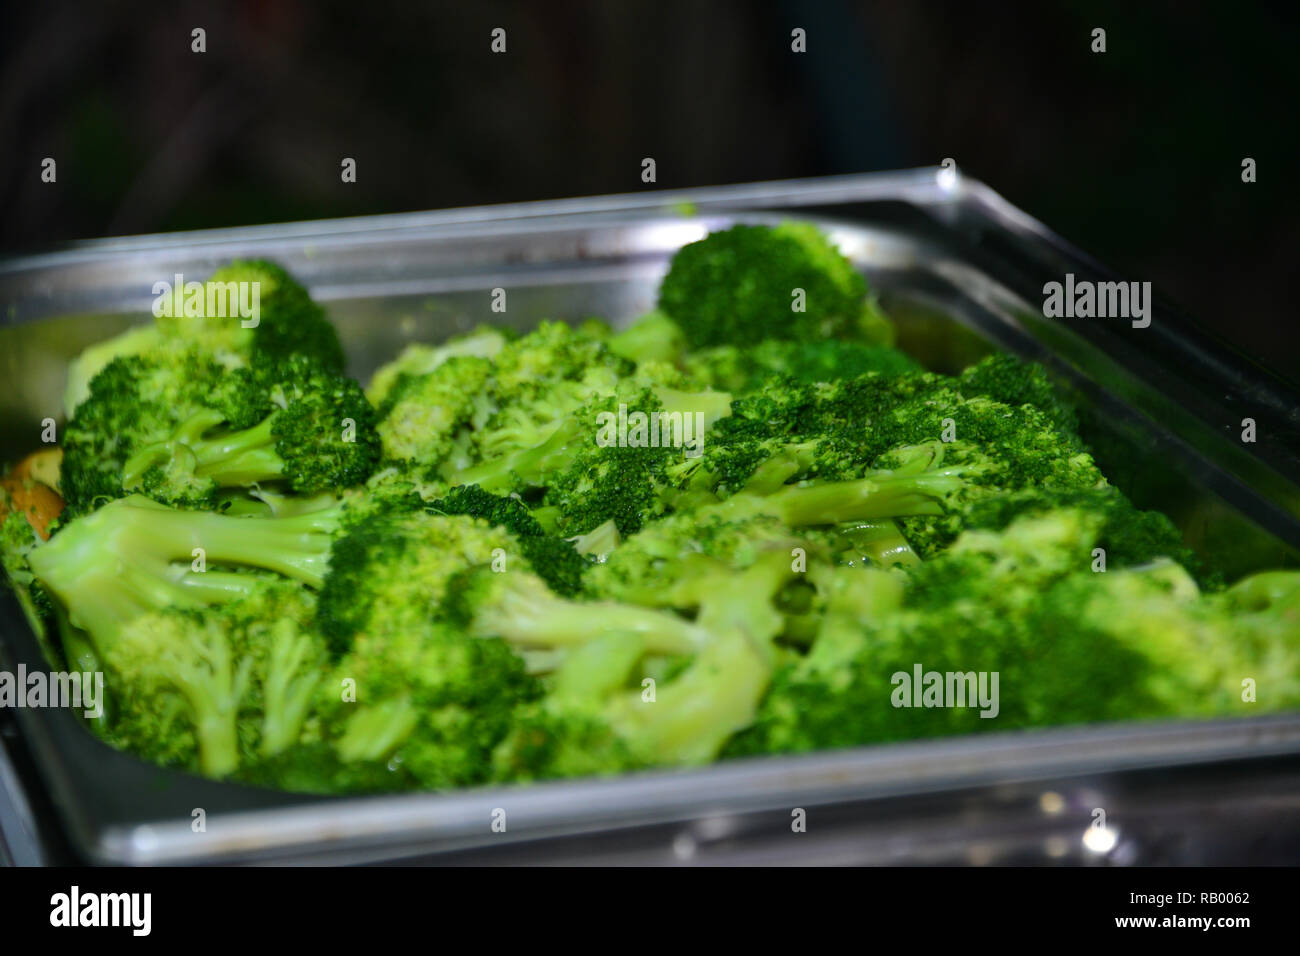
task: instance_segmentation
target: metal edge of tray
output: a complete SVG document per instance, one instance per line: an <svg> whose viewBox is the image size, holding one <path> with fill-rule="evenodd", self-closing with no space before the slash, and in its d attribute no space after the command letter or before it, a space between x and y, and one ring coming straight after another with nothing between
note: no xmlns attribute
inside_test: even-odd
<svg viewBox="0 0 1300 956"><path fill-rule="evenodd" d="M983 184L957 175L945 176L935 168L925 167L912 170L605 195L589 197L454 208L443 210L317 220L75 241L50 251L0 259L0 274L99 260L115 254L157 250L173 252L179 249L286 241L301 246L332 237L386 237L406 232L474 225L494 226L530 220L677 210L690 205L700 212L864 202L876 200L898 200L921 206L947 205L969 198L998 211L999 220L1046 233L1045 227L1020 212Z"/></svg>
<svg viewBox="0 0 1300 956"><path fill-rule="evenodd" d="M1300 754L1300 713L1217 721L1106 725L1098 727L1032 730L882 745L802 755L738 759L691 770L657 771L604 779L476 789L445 794L415 794L320 802L308 805L230 814L208 814L205 832L196 834L185 820L105 831L95 854L98 862L152 865L186 862L250 861L303 850L433 852L734 814L965 789L991 783L1054 781L1083 776ZM509 824L504 834L492 830L493 813L504 809Z"/></svg>

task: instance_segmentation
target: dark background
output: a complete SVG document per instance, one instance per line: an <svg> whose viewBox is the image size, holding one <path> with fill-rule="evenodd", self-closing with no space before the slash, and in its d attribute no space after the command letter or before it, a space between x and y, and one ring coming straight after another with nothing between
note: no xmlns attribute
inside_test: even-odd
<svg viewBox="0 0 1300 956"><path fill-rule="evenodd" d="M1300 380L1300 337L1288 296L1300 240L1297 216L1297 5L1122 2L1009 4L923 2L672 0L418 3L413 0L230 0L222 3L42 2L8 11L0 43L0 249L38 249L67 239L934 165L947 156L1127 278L1144 280L1256 358ZM48 155L58 160L58 183L40 183L40 161ZM658 183L640 183L640 159L656 158ZM508 53L489 52L490 30L507 29ZM358 183L339 181L343 156L358 160ZM791 53L790 30L807 29L808 53ZM207 53L191 53L190 30L207 29ZM1091 53L1091 29L1107 29L1107 53ZM1241 160L1257 160L1258 182L1241 183Z"/></svg>

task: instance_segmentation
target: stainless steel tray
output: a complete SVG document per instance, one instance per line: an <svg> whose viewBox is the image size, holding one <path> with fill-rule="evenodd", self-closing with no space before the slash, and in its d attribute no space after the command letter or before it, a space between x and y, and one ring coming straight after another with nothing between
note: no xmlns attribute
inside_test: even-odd
<svg viewBox="0 0 1300 956"><path fill-rule="evenodd" d="M937 169L915 171L89 242L0 263L1 458L32 450L44 417L59 417L65 363L85 345L147 318L154 282L177 273L199 279L232 256L266 256L283 261L328 305L360 377L411 340L435 340L483 321L526 327L543 318L628 320L651 306L668 259L679 246L733 220L767 221L794 216L820 221L879 290L907 348L941 371L994 347L1038 359L1081 401L1104 468L1140 502L1169 511L1196 545L1215 552L1230 573L1300 561L1300 404L1292 387L1226 350L1158 300L1149 329L1116 320L1048 320L1041 315L1042 286L1067 274L1104 281L1112 276L978 182ZM730 762L707 768L513 788L355 799L311 799L208 781L147 766L98 742L64 710L18 710L21 733L45 789L76 852L93 861L140 863L239 860L347 861L535 857L540 846L569 861L620 845L637 861L820 859L829 861L934 860L1125 859L1152 847L1161 789L1177 778L1184 801L1213 787L1220 801L1244 805L1247 779L1257 822L1296 813L1300 716L1026 732ZM38 666L40 652L11 599L0 608L0 667ZM1100 805L1130 842L1102 848L1081 841ZM826 825L818 839L790 840L790 812L803 807ZM952 827L978 819L981 851ZM1259 442L1241 444L1241 418L1255 418ZM490 312L490 290L507 289L507 313ZM1186 826L1212 829L1207 814L1187 809ZM497 808L507 812L504 834L490 826ZM207 814L204 833L191 826L196 807Z"/></svg>

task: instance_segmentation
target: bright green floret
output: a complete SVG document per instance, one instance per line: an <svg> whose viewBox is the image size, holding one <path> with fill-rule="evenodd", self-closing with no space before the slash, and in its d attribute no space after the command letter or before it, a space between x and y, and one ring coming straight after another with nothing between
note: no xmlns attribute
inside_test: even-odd
<svg viewBox="0 0 1300 956"><path fill-rule="evenodd" d="M808 224L786 223L775 227L737 225L682 248L674 258L660 289L659 308L676 322L692 346L743 345L769 339L808 341L858 333L867 312L865 280L822 232ZM872 323L873 334L880 328Z"/></svg>
<svg viewBox="0 0 1300 956"><path fill-rule="evenodd" d="M225 489L255 487L267 483L281 483L293 493L309 495L361 485L371 475L380 457L373 410L356 382L326 370L314 361L295 355L279 364L228 373L237 379L228 401L200 408L187 416L162 440L138 447L122 466L121 484L124 490L139 490L161 502L194 507L214 507L218 494Z"/></svg>

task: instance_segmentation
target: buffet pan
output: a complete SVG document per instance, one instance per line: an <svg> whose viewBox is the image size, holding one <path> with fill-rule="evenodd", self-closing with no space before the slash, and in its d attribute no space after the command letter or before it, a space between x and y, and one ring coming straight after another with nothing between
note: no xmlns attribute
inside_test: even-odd
<svg viewBox="0 0 1300 956"><path fill-rule="evenodd" d="M1114 276L981 184L950 168L910 171L94 241L0 262L0 460L12 461L39 446L43 419L59 420L66 362L87 345L151 318L152 285L179 274L199 280L235 256L280 260L327 306L347 349L352 373L363 379L409 341L436 341L484 322L528 328L544 317L576 321L595 315L624 324L653 306L659 281L674 250L734 221L805 219L821 224L868 279L898 327L900 345L933 370L952 372L993 349L1040 361L1077 403L1102 470L1142 506L1163 509L1231 577L1268 566L1300 566L1300 399L1294 386L1235 354L1156 297L1146 325L1123 319L1044 318L1044 284L1055 280L1142 281L1143 276ZM96 740L69 709L17 709L3 714L28 773L0 764L1 826L34 829L30 806L47 806L60 839L75 859L102 863L520 861L609 862L1202 862L1300 852L1300 714L999 733L802 755L735 760L697 769L441 793L343 798L307 797L221 783L151 766ZM38 643L7 591L0 602L0 668L43 667ZM489 308L497 288L508 290L505 314ZM1241 441L1246 418L1253 420L1256 442ZM1109 820L1098 837L1097 809Z"/></svg>

